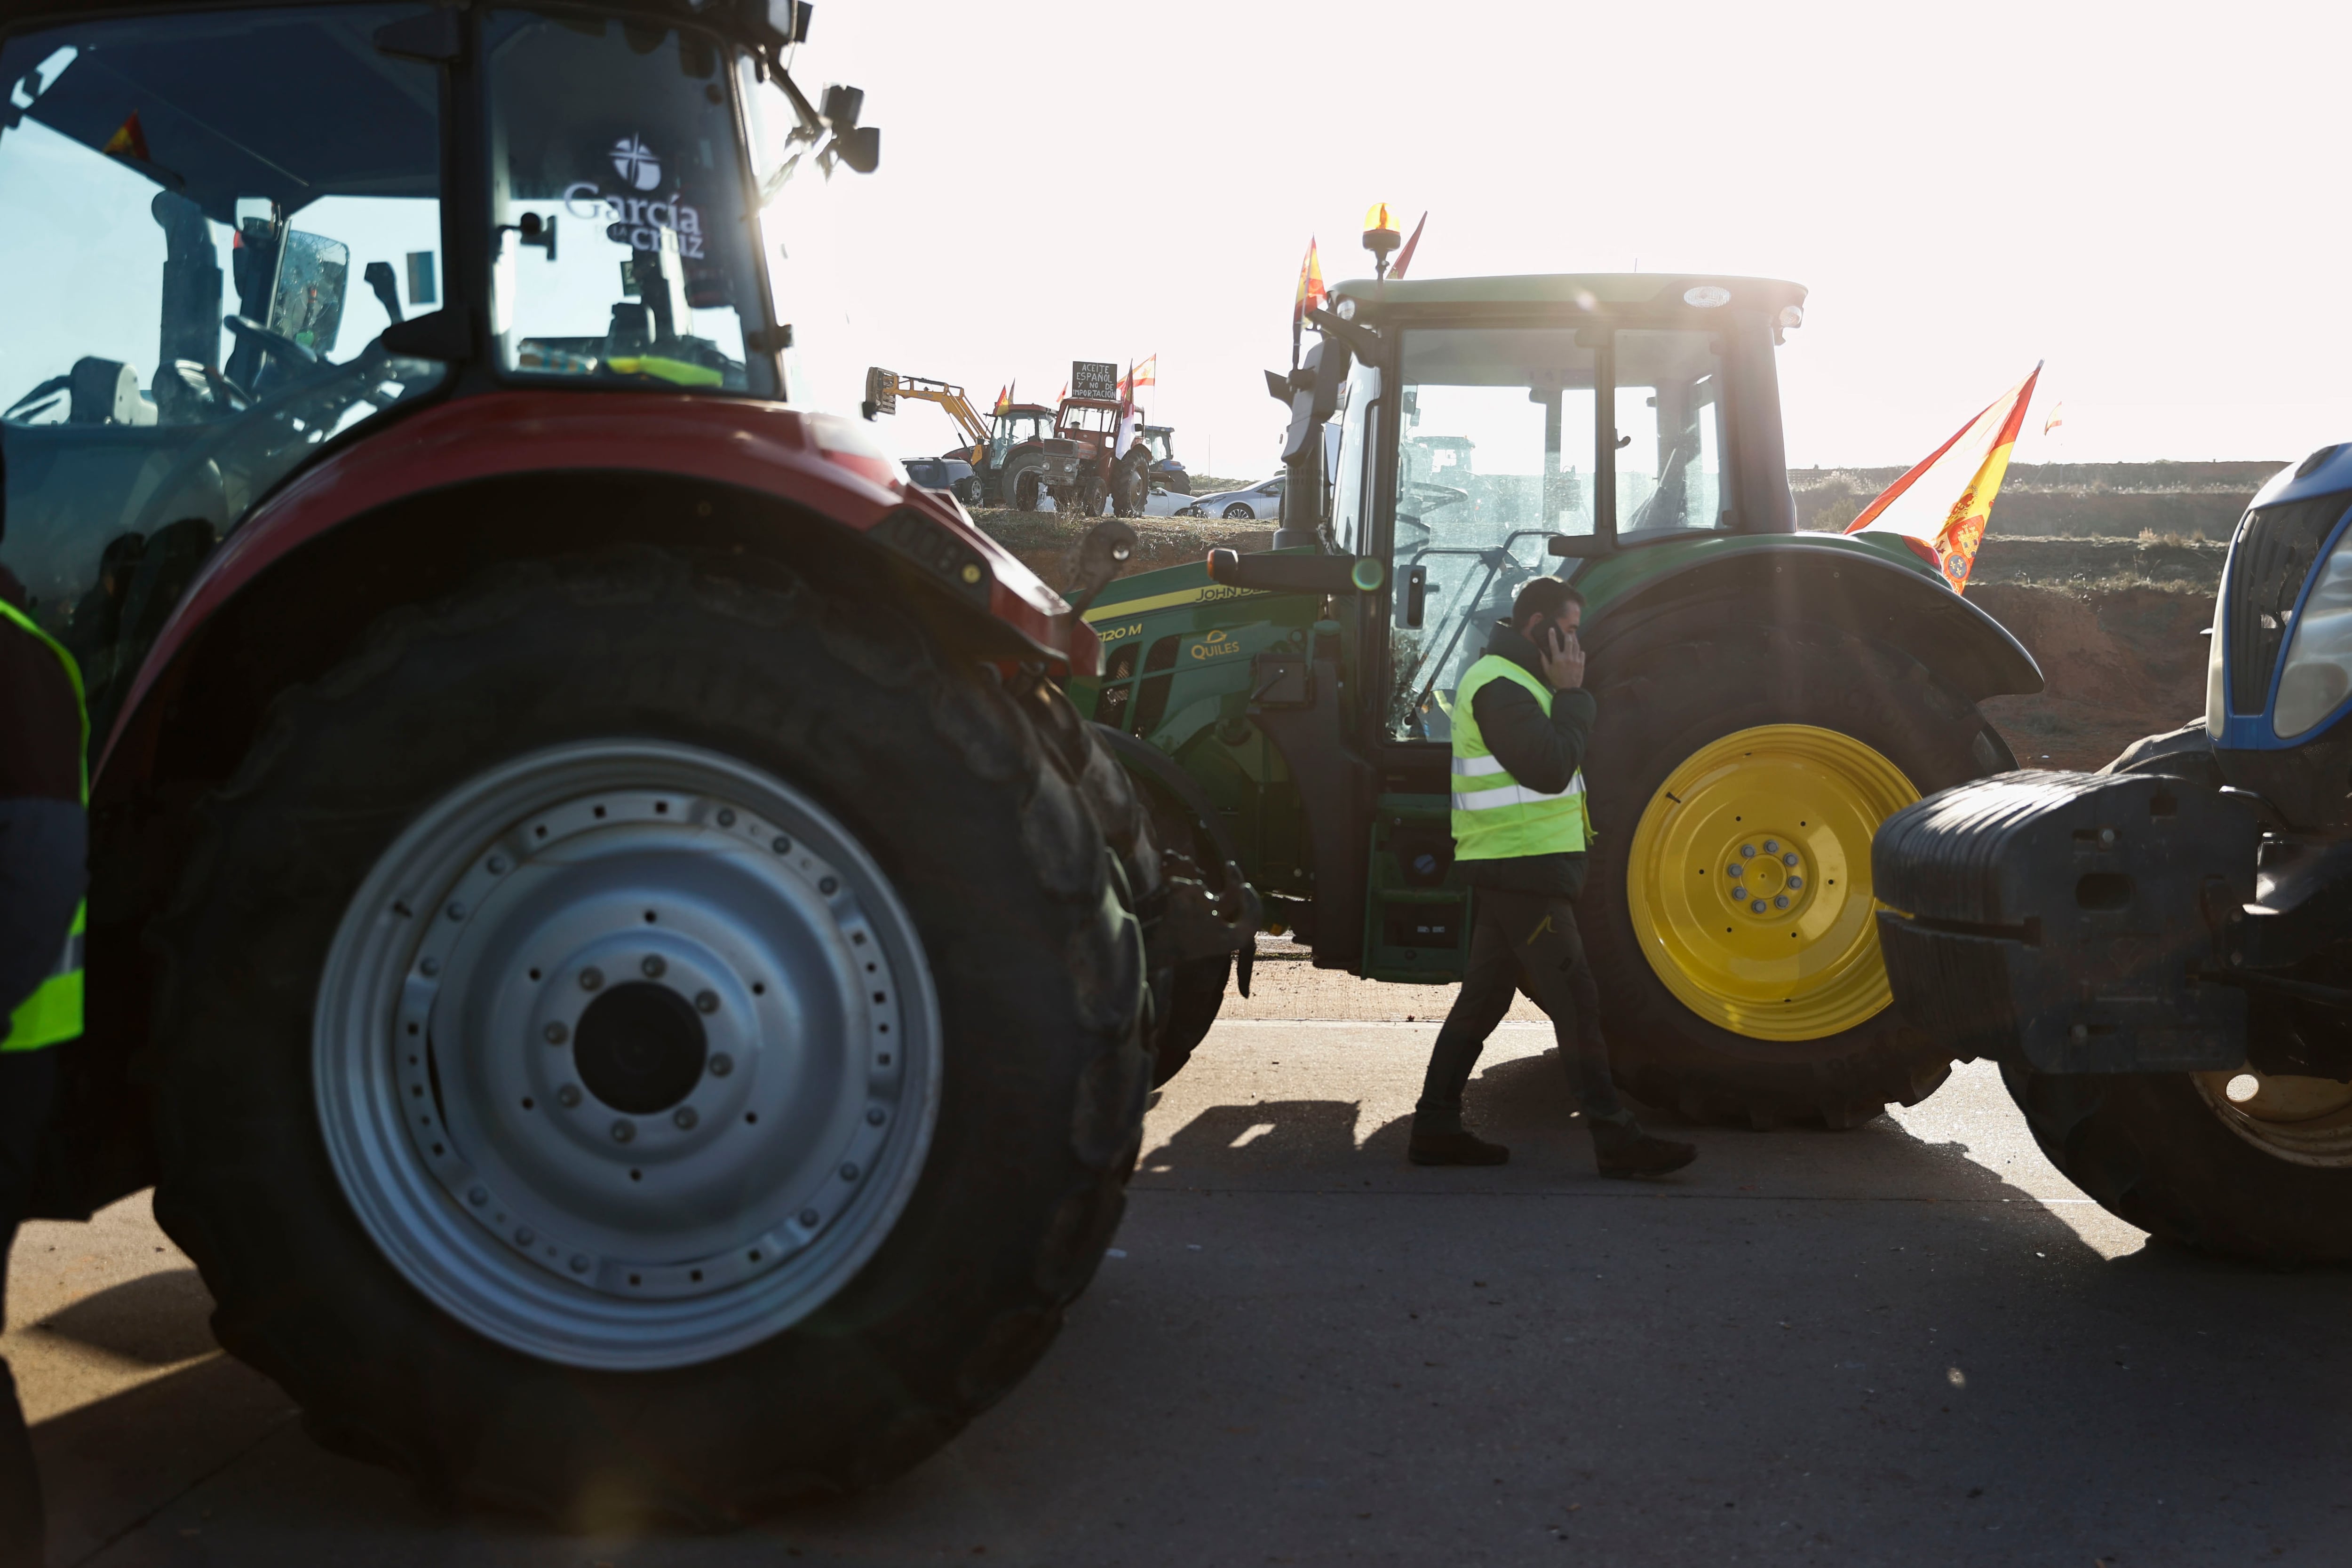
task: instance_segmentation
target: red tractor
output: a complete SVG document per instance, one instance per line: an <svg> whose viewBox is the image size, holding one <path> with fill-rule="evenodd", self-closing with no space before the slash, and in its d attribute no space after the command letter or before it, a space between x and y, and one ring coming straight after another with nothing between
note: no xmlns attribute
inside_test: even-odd
<svg viewBox="0 0 2352 1568"><path fill-rule="evenodd" d="M1113 448L1121 431L1141 416L1139 410L1124 398L1064 397L1054 416L1052 437L1013 449L1003 465L1002 492L1008 503L1022 510L1035 511L1049 495L1059 513L1081 516L1140 516L1149 494L1150 448L1146 446L1141 463L1120 464Z"/></svg>
<svg viewBox="0 0 2352 1568"><path fill-rule="evenodd" d="M1049 1343L1118 1219L1171 974L1190 947L1246 943L1241 912L1171 876L1125 776L1056 684L1096 669L1097 641L1066 601L898 469L862 423L799 406L783 243L821 169L871 170L879 150L853 89L807 98L786 72L809 12L787 0L233 5L0 0L0 173L16 234L0 264L15 312L0 349L5 561L86 672L95 729L88 1020L42 1176L42 1211L74 1218L154 1182L157 1218L203 1270L221 1343L285 1385L323 1442L407 1470L429 1494L520 1504L569 1521L620 1511L713 1524L902 1470L1009 1387ZM1089 541L1088 580L1111 575L1117 527Z"/></svg>

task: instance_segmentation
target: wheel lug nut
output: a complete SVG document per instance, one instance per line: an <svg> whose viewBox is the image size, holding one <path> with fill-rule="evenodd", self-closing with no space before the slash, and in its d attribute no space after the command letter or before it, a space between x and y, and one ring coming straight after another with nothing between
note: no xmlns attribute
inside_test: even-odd
<svg viewBox="0 0 2352 1568"><path fill-rule="evenodd" d="M551 1045L562 1045L570 1039L567 1027L562 1022L551 1022L544 1030L544 1037Z"/></svg>
<svg viewBox="0 0 2352 1568"><path fill-rule="evenodd" d="M529 1247L536 1240L535 1233L531 1228L525 1227L517 1229L513 1234L515 1242L520 1246Z"/></svg>
<svg viewBox="0 0 2352 1568"><path fill-rule="evenodd" d="M466 914L466 905L460 901L452 901L447 904L445 913L451 921L462 921Z"/></svg>
<svg viewBox="0 0 2352 1568"><path fill-rule="evenodd" d="M874 1107L867 1110L866 1118L868 1124L874 1125L879 1125L886 1120L886 1113L879 1107Z"/></svg>
<svg viewBox="0 0 2352 1568"><path fill-rule="evenodd" d="M1790 890L1794 891L1801 890L1803 883L1803 879L1799 876L1790 876L1787 881L1786 885Z"/></svg>
<svg viewBox="0 0 2352 1568"><path fill-rule="evenodd" d="M1731 891L1731 895L1736 902L1744 901L1748 897L1748 890L1742 885L1735 885Z"/></svg>
<svg viewBox="0 0 2352 1568"><path fill-rule="evenodd" d="M1776 895L1772 902L1776 909L1787 909L1790 904L1790 900L1785 894Z"/></svg>
<svg viewBox="0 0 2352 1568"><path fill-rule="evenodd" d="M591 1265L591 1260L585 1254L575 1254L570 1260L571 1270L577 1274L586 1274Z"/></svg>
<svg viewBox="0 0 2352 1568"><path fill-rule="evenodd" d="M1800 858L1796 852L1789 852L1782 854L1781 859L1784 865L1793 868L1800 863Z"/></svg>
<svg viewBox="0 0 2352 1568"><path fill-rule="evenodd" d="M732 1071L733 1063L730 1056L725 1053L713 1054L708 1063L708 1071L714 1077L725 1077Z"/></svg>
<svg viewBox="0 0 2352 1568"><path fill-rule="evenodd" d="M560 1104L566 1108L574 1108L580 1103L582 1097L581 1092L575 1085L566 1084L559 1088L556 1097Z"/></svg>
<svg viewBox="0 0 2352 1568"><path fill-rule="evenodd" d="M1759 898L1752 901L1750 904L1751 913L1759 914L1764 913L1768 906L1765 901Z"/></svg>
<svg viewBox="0 0 2352 1568"><path fill-rule="evenodd" d="M493 874L503 874L508 868L509 863L503 856L494 855L487 862L487 869Z"/></svg>
<svg viewBox="0 0 2352 1568"><path fill-rule="evenodd" d="M641 966L642 972L648 977L658 977L666 972L667 967L665 960L657 955L645 957Z"/></svg>
<svg viewBox="0 0 2352 1568"><path fill-rule="evenodd" d="M737 817L731 810L723 809L717 815L718 824L723 828L729 828L734 825Z"/></svg>
<svg viewBox="0 0 2352 1568"><path fill-rule="evenodd" d="M1743 859L1752 859L1756 853L1755 846L1744 843L1740 847L1738 852Z"/></svg>
<svg viewBox="0 0 2352 1568"><path fill-rule="evenodd" d="M583 970L579 977L579 982L583 989L593 992L600 988L604 982L604 977L600 969L592 967Z"/></svg>
<svg viewBox="0 0 2352 1568"><path fill-rule="evenodd" d="M813 1228L820 1222L821 1214L815 1208L809 1208L802 1211L799 1217L800 1223L804 1227Z"/></svg>
<svg viewBox="0 0 2352 1568"><path fill-rule="evenodd" d="M690 1130L698 1124L698 1116L695 1110L690 1106L680 1107L674 1114L673 1119L676 1125L682 1130Z"/></svg>
<svg viewBox="0 0 2352 1568"><path fill-rule="evenodd" d="M470 1189L467 1196L469 1203L477 1207L487 1203L488 1196L486 1187L477 1185Z"/></svg>
<svg viewBox="0 0 2352 1568"><path fill-rule="evenodd" d="M625 1119L620 1119L613 1123L609 1134L615 1142L625 1144L631 1142L634 1138L635 1130L633 1123Z"/></svg>
<svg viewBox="0 0 2352 1568"><path fill-rule="evenodd" d="M1764 852L1769 855L1776 855L1780 852L1777 841L1767 840L1763 846Z"/></svg>
<svg viewBox="0 0 2352 1568"><path fill-rule="evenodd" d="M421 960L418 966L420 972L428 977L438 975L440 967L439 960L431 956L426 956Z"/></svg>
<svg viewBox="0 0 2352 1568"><path fill-rule="evenodd" d="M698 1011L707 1014L713 1014L719 1009L719 1000L715 992L707 989L697 993L694 1004Z"/></svg>
<svg viewBox="0 0 2352 1568"><path fill-rule="evenodd" d="M836 877L827 876L821 879L818 885L820 893L826 896L830 896L837 891L839 885Z"/></svg>

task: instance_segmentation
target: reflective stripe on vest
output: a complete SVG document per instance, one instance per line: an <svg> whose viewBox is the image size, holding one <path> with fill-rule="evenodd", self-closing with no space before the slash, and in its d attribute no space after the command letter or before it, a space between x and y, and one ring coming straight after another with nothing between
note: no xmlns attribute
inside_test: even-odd
<svg viewBox="0 0 2352 1568"><path fill-rule="evenodd" d="M32 1051L72 1040L83 1033L83 951L87 903L79 904L56 968L10 1016L8 1032L0 1040L0 1051ZM87 808L89 790L88 766L89 718L79 670L70 654L31 620L5 601L0 601L0 616L50 649L62 663L74 693L80 721L81 802Z"/></svg>
<svg viewBox="0 0 2352 1568"><path fill-rule="evenodd" d="M1453 779L1451 821L1458 861L1583 852L1590 842L1580 768L1562 791L1540 792L1517 783L1486 747L1477 726L1473 703L1477 691L1494 679L1509 679L1534 694L1548 717L1552 708L1553 692L1511 660L1489 654L1473 664L1454 694L1452 716Z"/></svg>

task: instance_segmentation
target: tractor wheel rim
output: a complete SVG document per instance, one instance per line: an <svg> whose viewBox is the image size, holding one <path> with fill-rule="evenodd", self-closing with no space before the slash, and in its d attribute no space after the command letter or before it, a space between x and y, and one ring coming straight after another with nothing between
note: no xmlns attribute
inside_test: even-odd
<svg viewBox="0 0 2352 1568"><path fill-rule="evenodd" d="M2263 1074L2249 1065L2231 1071L2199 1072L2190 1075L2203 1099L2226 1127L2269 1155L2292 1163L2322 1168L2352 1167L2352 1084L2316 1076Z"/></svg>
<svg viewBox="0 0 2352 1568"><path fill-rule="evenodd" d="M1679 1001L1706 1020L1734 1033L1775 1042L1815 1040L1861 1025L1892 1000L1876 934L1870 863L1870 840L1887 815L1920 797L1903 772L1867 744L1837 731L1803 725L1770 725L1741 730L1704 746L1672 770L1646 805L1633 835L1627 875L1628 909L1638 941L1654 971Z"/></svg>
<svg viewBox="0 0 2352 1568"><path fill-rule="evenodd" d="M397 1270L446 1312L500 1344L564 1365L628 1371L697 1364L764 1341L824 1303L874 1254L903 1209L929 1147L940 1082L939 1009L918 933L887 878L839 821L788 784L728 757L666 742L615 740L569 745L512 759L471 779L427 808L381 856L340 924L321 979L312 1041L317 1106L331 1163L358 1218Z"/></svg>

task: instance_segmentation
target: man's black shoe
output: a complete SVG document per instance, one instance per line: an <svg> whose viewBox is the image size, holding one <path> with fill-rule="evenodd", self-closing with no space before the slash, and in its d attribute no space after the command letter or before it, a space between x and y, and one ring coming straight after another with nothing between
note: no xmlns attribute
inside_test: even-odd
<svg viewBox="0 0 2352 1568"><path fill-rule="evenodd" d="M1411 1135L1408 1151L1409 1162L1420 1166L1495 1166L1507 1163L1509 1152L1507 1146L1484 1141L1465 1131L1448 1133L1424 1133L1417 1131Z"/></svg>
<svg viewBox="0 0 2352 1568"><path fill-rule="evenodd" d="M1690 1165L1698 1152L1694 1145L1658 1137L1636 1129L1616 1135L1605 1135L1599 1127L1595 1128L1595 1156L1600 1176L1621 1178L1664 1176Z"/></svg>

